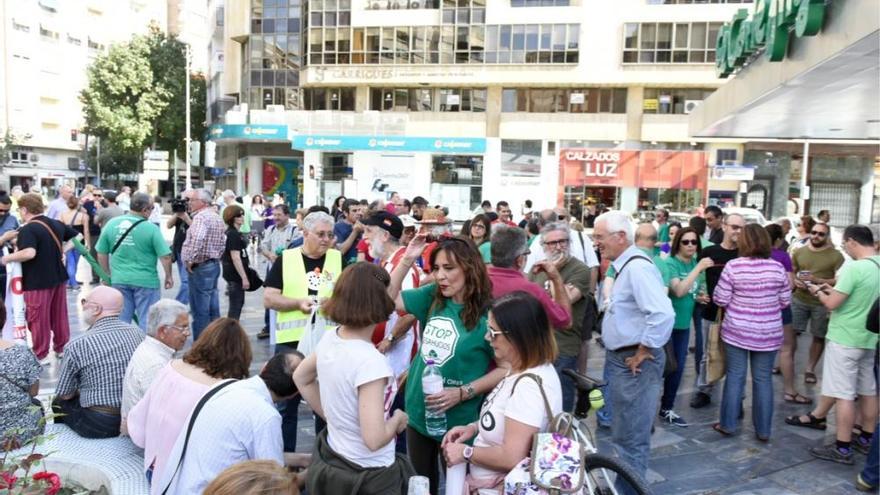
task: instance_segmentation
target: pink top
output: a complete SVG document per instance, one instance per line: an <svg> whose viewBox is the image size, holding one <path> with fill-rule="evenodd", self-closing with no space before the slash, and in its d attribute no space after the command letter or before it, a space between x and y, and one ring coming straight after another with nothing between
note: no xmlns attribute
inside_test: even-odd
<svg viewBox="0 0 880 495"><path fill-rule="evenodd" d="M199 400L212 386L198 383L180 374L169 363L162 368L142 399L136 404L127 417L128 432L133 442L144 449L144 471L154 464L153 479L162 479L162 469L172 449L190 414ZM161 490L158 484L153 484L152 489Z"/></svg>

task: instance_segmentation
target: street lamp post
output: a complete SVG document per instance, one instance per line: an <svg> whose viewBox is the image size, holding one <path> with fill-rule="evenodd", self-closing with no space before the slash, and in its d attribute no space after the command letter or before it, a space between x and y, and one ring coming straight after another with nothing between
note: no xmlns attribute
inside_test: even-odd
<svg viewBox="0 0 880 495"><path fill-rule="evenodd" d="M191 125L190 98L190 78L191 56L190 45L186 43L185 56L186 60L185 67L185 125L186 129L185 138L186 185L186 189L192 189L191 168L191 151L190 153L191 139L190 133ZM175 183L177 179L175 176Z"/></svg>

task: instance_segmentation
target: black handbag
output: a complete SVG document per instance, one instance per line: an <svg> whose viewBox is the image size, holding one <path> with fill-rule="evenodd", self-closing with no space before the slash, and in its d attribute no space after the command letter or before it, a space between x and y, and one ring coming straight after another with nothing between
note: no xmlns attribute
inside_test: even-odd
<svg viewBox="0 0 880 495"><path fill-rule="evenodd" d="M255 270L251 267L247 267L246 272L250 287L245 291L252 292L257 290L263 286L263 281Z"/></svg>

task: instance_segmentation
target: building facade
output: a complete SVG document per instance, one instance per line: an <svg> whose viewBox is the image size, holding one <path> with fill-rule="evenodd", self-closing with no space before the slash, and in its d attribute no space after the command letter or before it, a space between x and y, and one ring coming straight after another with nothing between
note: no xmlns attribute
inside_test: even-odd
<svg viewBox="0 0 880 495"><path fill-rule="evenodd" d="M721 25L743 6L741 2L698 3L683 1L623 0L614 2L546 1L425 0L406 2L378 0L274 0L252 1L214 0L208 15L223 11L225 23L214 32L212 53L223 53L222 71L210 70L209 102L217 180L251 193L272 192L283 186L296 190L301 204L330 203L339 195L363 198L383 197L398 190L449 206L453 218L464 219L483 200L506 200L515 206L530 198L537 209L563 203L578 215L591 202L634 211L662 203L681 210L707 202L709 187L738 189L738 181L710 181L710 166L742 163L742 140L690 138L687 115L725 82L715 76L715 40Z"/></svg>
<svg viewBox="0 0 880 495"><path fill-rule="evenodd" d="M80 167L86 138L81 131L84 123L79 96L86 83L86 67L113 43L128 40L133 33L146 33L149 25L154 23L164 30L167 17L167 0L135 0L124 2L109 0L39 0L23 2L0 1L0 134L9 133L19 138L10 153L10 163L6 164L0 174L0 188L7 189L18 184L27 189L37 185L51 197L62 184L72 184L87 173Z"/></svg>

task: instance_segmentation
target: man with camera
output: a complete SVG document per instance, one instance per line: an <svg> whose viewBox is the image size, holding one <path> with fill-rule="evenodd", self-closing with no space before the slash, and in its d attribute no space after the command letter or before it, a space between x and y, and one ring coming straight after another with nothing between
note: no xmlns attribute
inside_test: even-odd
<svg viewBox="0 0 880 495"><path fill-rule="evenodd" d="M182 304L189 305L189 299L188 273L182 259L181 254L183 243L186 237L187 230L193 221L189 214L189 201L193 193L193 189L186 189L181 193L181 197L173 199L171 203L172 211L172 215L165 224L168 229L174 228L174 234L172 244L172 258L177 266L179 277L181 281L180 287L175 299Z"/></svg>

